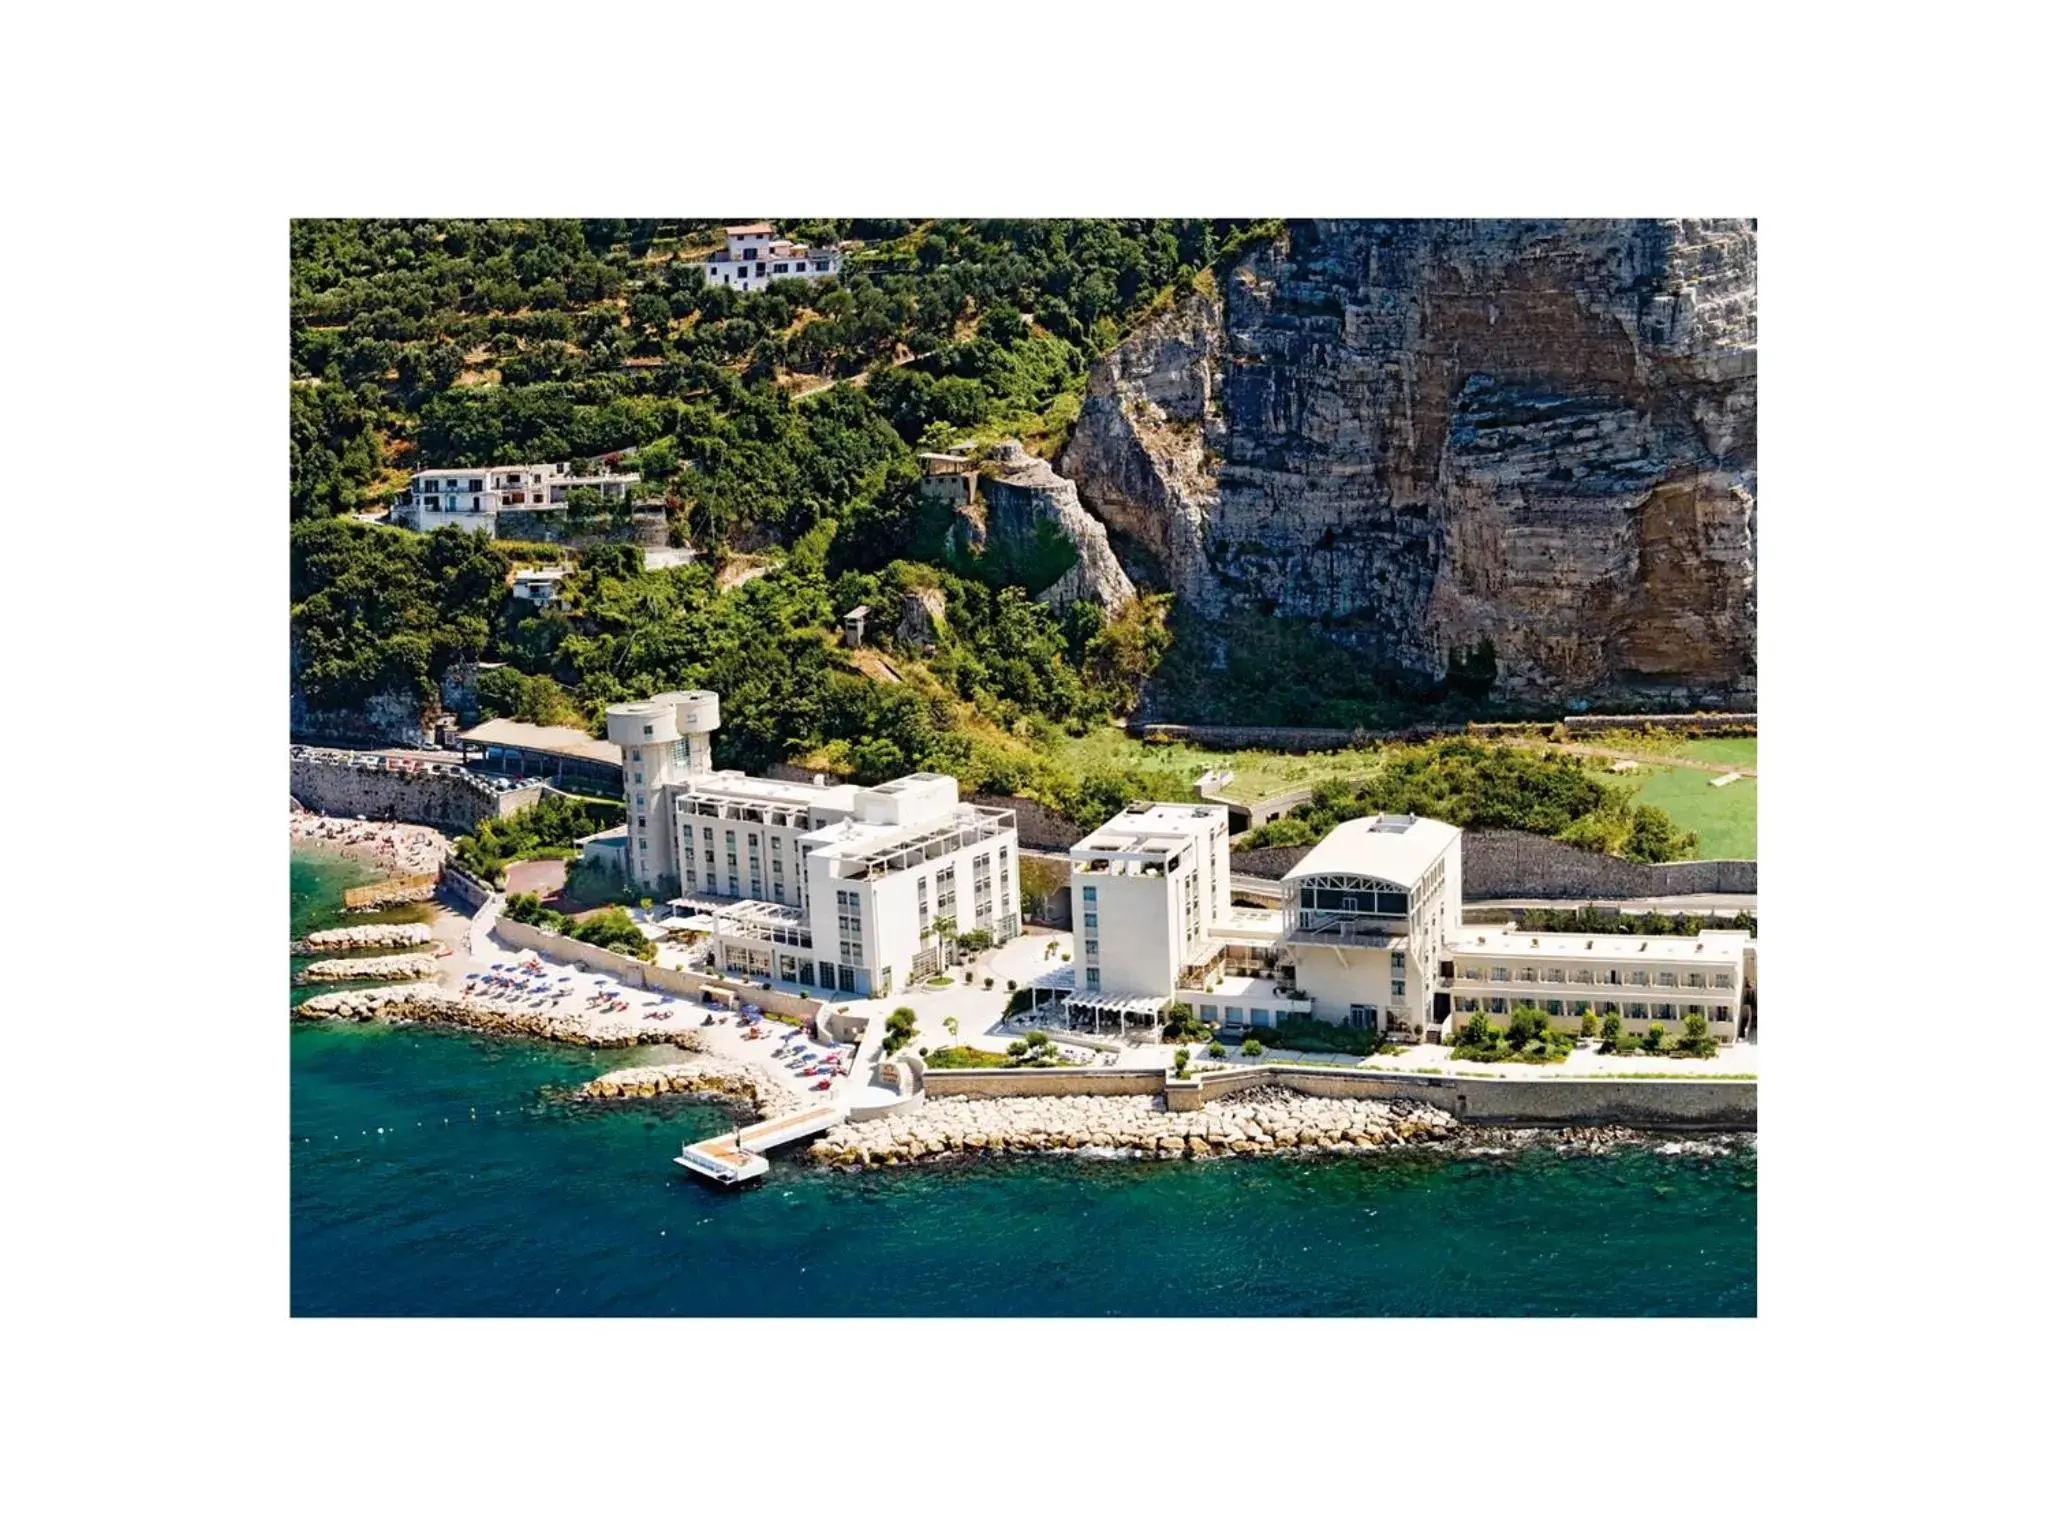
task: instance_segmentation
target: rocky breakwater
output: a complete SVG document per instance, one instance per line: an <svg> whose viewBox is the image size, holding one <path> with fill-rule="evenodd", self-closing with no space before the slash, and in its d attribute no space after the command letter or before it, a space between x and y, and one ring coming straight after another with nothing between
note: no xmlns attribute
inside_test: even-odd
<svg viewBox="0 0 2048 1536"><path fill-rule="evenodd" d="M606 1074L582 1086L572 1097L592 1101L612 1101L670 1095L722 1098L742 1103L762 1118L771 1118L804 1106L799 1096L758 1066L695 1053L681 1060L626 1068Z"/></svg>
<svg viewBox="0 0 2048 1536"><path fill-rule="evenodd" d="M1324 1099L1284 1089L1254 1087L1190 1113L1168 1111L1159 1096L1127 1095L931 1099L911 1114L839 1126L815 1143L808 1154L816 1162L840 1165L887 1165L957 1155L1094 1153L1165 1159L1313 1154L1362 1155L1379 1150L1446 1141L1458 1133L1460 1124L1446 1111L1405 1099Z"/></svg>
<svg viewBox="0 0 2048 1536"><path fill-rule="evenodd" d="M399 949L423 946L433 941L429 925L419 923L367 924L310 932L292 944L293 954L314 954L373 949Z"/></svg>
<svg viewBox="0 0 2048 1536"><path fill-rule="evenodd" d="M404 954L314 961L295 974L294 983L298 985L372 980L383 981L406 981L430 979L436 974L437 964L432 955Z"/></svg>
<svg viewBox="0 0 2048 1536"><path fill-rule="evenodd" d="M1540 704L1579 696L1693 707L1745 707L1754 696L1757 455L1755 222L1745 219L1676 220L1301 220L1236 263L1217 296L1195 291L1147 322L1093 367L1083 411L1056 466L1113 533L1144 553L1141 574L1176 591L1176 613L1209 622L1264 616L1309 621L1386 676L1427 685L1492 647L1495 697Z"/></svg>
<svg viewBox="0 0 2048 1536"><path fill-rule="evenodd" d="M433 983L416 984L321 994L303 1001L292 1015L301 1020L368 1021L411 1023L504 1035L519 1035L601 1048L665 1044L694 1050L701 1042L696 1031L637 1018L628 1013L591 1015L576 1011L557 1012L473 999L452 993Z"/></svg>

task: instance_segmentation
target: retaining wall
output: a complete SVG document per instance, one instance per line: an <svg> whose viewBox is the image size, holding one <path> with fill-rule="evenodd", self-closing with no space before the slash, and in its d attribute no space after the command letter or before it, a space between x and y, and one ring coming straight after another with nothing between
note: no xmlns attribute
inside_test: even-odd
<svg viewBox="0 0 2048 1536"><path fill-rule="evenodd" d="M301 748L291 758L290 794L309 810L322 814L420 823L458 832L470 832L484 817L509 815L539 801L541 787L529 784L501 791L475 775L442 764L437 772L423 766L405 770L377 760L352 761L345 754L323 755Z"/></svg>
<svg viewBox="0 0 2048 1536"><path fill-rule="evenodd" d="M1160 1094L1166 1069L998 1068L926 1069L923 1086L928 1097L951 1096L989 1097Z"/></svg>
<svg viewBox="0 0 2048 1536"><path fill-rule="evenodd" d="M987 1097L1163 1093L1169 1109L1192 1111L1237 1090L1261 1085L1287 1088L1323 1098L1411 1098L1443 1109L1471 1125L1532 1127L1607 1124L1649 1129L1754 1130L1758 1122L1755 1081L1603 1078L1479 1080L1280 1065L1229 1069L1175 1081L1167 1069L989 1069L926 1071L927 1096L963 1095Z"/></svg>
<svg viewBox="0 0 2048 1536"><path fill-rule="evenodd" d="M450 863L444 863L440 870L435 893L449 905L476 914L496 893L494 888Z"/></svg>
<svg viewBox="0 0 2048 1536"><path fill-rule="evenodd" d="M660 990L695 1001L705 987L714 987L770 1012L810 1022L831 1005L817 998L804 998L719 977L657 965L501 916L493 929L499 941L513 948L527 948L561 963L579 963L640 988Z"/></svg>
<svg viewBox="0 0 2048 1536"><path fill-rule="evenodd" d="M1635 898L1757 893L1757 862L1753 860L1707 860L1645 865L1574 847L1540 835L1504 829L1465 830L1461 841L1463 895L1467 902L1525 899L1598 901L1603 898ZM1281 880L1313 845L1233 850L1230 863L1233 874Z"/></svg>
<svg viewBox="0 0 2048 1536"><path fill-rule="evenodd" d="M1758 864L1753 860L1710 860L1644 865L1574 847L1536 834L1499 829L1469 829L1462 838L1463 892L1467 902L1516 897L1587 900L1603 897L1668 897L1710 894L1756 894Z"/></svg>
<svg viewBox="0 0 2048 1536"><path fill-rule="evenodd" d="M1462 724L1442 723L1383 730L1131 721L1127 733L1144 740L1182 742L1222 750L1257 748L1294 752L1323 751L1381 742L1421 742L1466 733L1485 735L1528 735L1560 730L1567 736L1633 729L1655 729L1696 736L1757 734L1757 713L1742 711L1682 714L1588 714L1547 721L1475 721Z"/></svg>

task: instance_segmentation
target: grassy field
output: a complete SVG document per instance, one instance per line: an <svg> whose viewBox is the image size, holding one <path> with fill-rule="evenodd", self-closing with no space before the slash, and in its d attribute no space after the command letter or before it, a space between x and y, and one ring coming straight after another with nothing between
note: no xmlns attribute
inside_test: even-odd
<svg viewBox="0 0 2048 1536"><path fill-rule="evenodd" d="M1757 737L1689 738L1666 733L1626 732L1609 732L1592 739L1595 744L1627 752L1676 757L1753 769L1757 764Z"/></svg>
<svg viewBox="0 0 2048 1536"><path fill-rule="evenodd" d="M1305 755L1258 750L1227 751L1180 744L1148 746L1115 727L1102 727L1081 738L1061 738L1054 749L1060 764L1075 774L1128 771L1171 774L1183 780L1192 799L1194 782L1205 769L1227 767L1236 777L1227 792L1234 798L1254 800L1289 789L1328 780L1358 777L1372 769L1376 754L1372 750L1349 749Z"/></svg>
<svg viewBox="0 0 2048 1536"><path fill-rule="evenodd" d="M1073 773L1132 771L1172 775L1192 800L1194 780L1207 768L1227 767L1236 775L1228 791L1233 798L1254 799L1331 779L1357 778L1372 770L1376 752L1353 748L1314 754L1290 754L1259 750L1227 751L1177 744L1150 746L1111 726L1078 738L1061 738L1055 748L1060 763ZM1670 768L1629 776L1643 802L1667 811L1682 828L1699 833L1701 858L1756 858L1757 780L1750 779L1715 790L1705 771ZM1751 768L1756 760L1756 738L1658 739L1661 753ZM1654 749L1638 738L1632 743L1642 751Z"/></svg>
<svg viewBox="0 0 2048 1536"><path fill-rule="evenodd" d="M1703 770L1668 768L1650 771L1637 777L1640 802L1665 810L1682 828L1699 833L1701 858L1755 859L1757 855L1757 822L1758 780L1749 778L1721 788L1711 787L1711 775ZM1696 743L1692 745L1725 745L1731 743Z"/></svg>

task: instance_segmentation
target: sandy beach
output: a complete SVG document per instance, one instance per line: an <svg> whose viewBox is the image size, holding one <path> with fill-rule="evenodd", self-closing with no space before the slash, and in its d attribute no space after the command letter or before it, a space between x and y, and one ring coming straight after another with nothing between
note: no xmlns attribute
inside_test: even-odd
<svg viewBox="0 0 2048 1536"><path fill-rule="evenodd" d="M313 847L380 866L395 873L411 875L435 874L452 851L451 841L434 828L413 824L328 816L296 811L291 813L290 835L293 845Z"/></svg>

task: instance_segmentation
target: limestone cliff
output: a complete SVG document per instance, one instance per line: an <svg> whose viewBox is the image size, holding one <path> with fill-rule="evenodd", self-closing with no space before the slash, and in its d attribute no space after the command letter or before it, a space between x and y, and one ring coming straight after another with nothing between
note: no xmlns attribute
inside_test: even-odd
<svg viewBox="0 0 2048 1536"><path fill-rule="evenodd" d="M1416 683L1444 677L1453 653L1493 645L1499 698L1545 703L1578 697L1742 706L1754 699L1756 229L1751 221L1335 221L1301 221L1231 270L1220 299L1191 294L1096 363L1082 414L1058 466L1151 578L1179 593L1183 618L1262 614L1309 620L1389 674Z"/></svg>
<svg viewBox="0 0 2048 1536"><path fill-rule="evenodd" d="M1033 579L1024 582L1035 598L1061 610L1078 600L1092 601L1113 613L1135 596L1135 589L1111 549L1103 525L1083 507L1072 481L1057 474L1047 462L1030 454L1017 442L1004 442L991 451L979 472L980 505L961 509L954 530L956 548L992 549L1027 573L1038 559L1047 561L1060 574L1041 588Z"/></svg>

